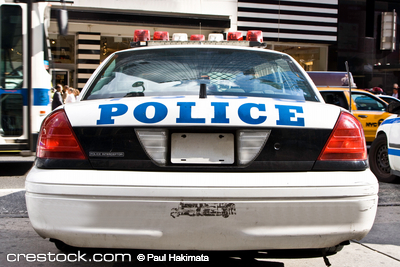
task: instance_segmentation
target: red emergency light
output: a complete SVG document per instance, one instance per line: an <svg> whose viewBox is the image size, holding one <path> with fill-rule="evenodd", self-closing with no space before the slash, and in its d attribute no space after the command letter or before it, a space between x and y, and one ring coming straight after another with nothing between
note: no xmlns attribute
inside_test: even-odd
<svg viewBox="0 0 400 267"><path fill-rule="evenodd" d="M167 31L156 31L153 36L153 40L156 40L169 41L169 32Z"/></svg>
<svg viewBox="0 0 400 267"><path fill-rule="evenodd" d="M150 31L148 30L138 29L140 30L135 30L134 35L134 42L143 41L149 41L150 39Z"/></svg>
<svg viewBox="0 0 400 267"><path fill-rule="evenodd" d="M263 42L263 38L262 31L256 30L251 30L247 32L246 39L248 41L254 41L262 43Z"/></svg>
<svg viewBox="0 0 400 267"><path fill-rule="evenodd" d="M227 40L230 41L243 41L243 36L242 32L228 32Z"/></svg>
<svg viewBox="0 0 400 267"><path fill-rule="evenodd" d="M190 38L191 41L205 41L205 36L200 34L193 34L195 35L191 35Z"/></svg>

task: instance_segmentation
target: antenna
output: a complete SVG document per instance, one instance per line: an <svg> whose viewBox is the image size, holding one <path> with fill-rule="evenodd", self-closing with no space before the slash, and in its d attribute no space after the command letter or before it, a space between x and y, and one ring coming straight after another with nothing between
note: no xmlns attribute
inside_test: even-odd
<svg viewBox="0 0 400 267"><path fill-rule="evenodd" d="M345 63L348 79L349 92L350 96L349 112L352 113L352 94L351 90L352 84L352 77L350 75L348 63L348 61L345 61Z"/></svg>

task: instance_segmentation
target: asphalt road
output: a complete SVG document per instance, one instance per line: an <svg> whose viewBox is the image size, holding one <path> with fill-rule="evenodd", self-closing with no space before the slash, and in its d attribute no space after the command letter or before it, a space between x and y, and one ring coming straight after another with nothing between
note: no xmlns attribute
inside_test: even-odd
<svg viewBox="0 0 400 267"><path fill-rule="evenodd" d="M24 189L25 175L32 165L32 161L26 159L13 162L2 163L0 158L0 266L68 266L98 266L220 266L224 265L235 266L253 266L306 267L327 266L319 252L307 250L297 251L286 251L273 253L264 251L254 252L200 252L119 250L83 249L72 251L67 254L61 252L50 242L38 236L31 226L25 206ZM379 200L379 206L374 226L368 235L362 240L358 241L354 240L340 252L334 255L328 256L329 263L333 266L363 267L368 266L400 266L400 183L394 184L380 183ZM208 256L208 262L194 262L170 261L174 256L199 255ZM118 259L116 255L125 255L125 261ZM38 255L47 257L39 261ZM146 260L140 262L142 254ZM28 253L32 257L36 256L35 260L29 258ZM127 261L127 254L132 260ZM160 261L154 261L157 256ZM68 263L68 257L73 261ZM85 255L81 258L75 256Z"/></svg>

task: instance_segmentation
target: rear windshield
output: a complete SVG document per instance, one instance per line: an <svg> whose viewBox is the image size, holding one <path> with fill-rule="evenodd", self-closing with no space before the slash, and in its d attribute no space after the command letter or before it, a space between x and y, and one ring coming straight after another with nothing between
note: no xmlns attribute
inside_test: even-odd
<svg viewBox="0 0 400 267"><path fill-rule="evenodd" d="M242 96L264 97L313 101L319 101L310 85L289 56L266 51L231 49L205 48L178 48L148 49L139 49L120 52L115 54L95 79L83 99L85 100L111 98L151 96L174 96L199 95L201 84L205 84L207 95Z"/></svg>

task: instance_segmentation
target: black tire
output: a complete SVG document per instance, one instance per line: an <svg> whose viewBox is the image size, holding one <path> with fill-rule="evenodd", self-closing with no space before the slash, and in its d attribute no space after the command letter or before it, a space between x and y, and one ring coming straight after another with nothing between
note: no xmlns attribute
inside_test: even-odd
<svg viewBox="0 0 400 267"><path fill-rule="evenodd" d="M393 182L398 179L398 177L390 173L390 168L388 155L388 151L387 140L385 135L382 134L377 136L377 137L373 142L370 148L369 155L369 162L370 168L380 182L384 182L388 183Z"/></svg>
<svg viewBox="0 0 400 267"><path fill-rule="evenodd" d="M326 256L334 255L335 254L343 249L344 245L340 244L339 245L327 248L322 249L322 254Z"/></svg>
<svg viewBox="0 0 400 267"><path fill-rule="evenodd" d="M76 250L76 248L66 244L63 242L59 240L54 239L50 239L50 242L53 242L55 244L56 248L62 252L72 252Z"/></svg>

